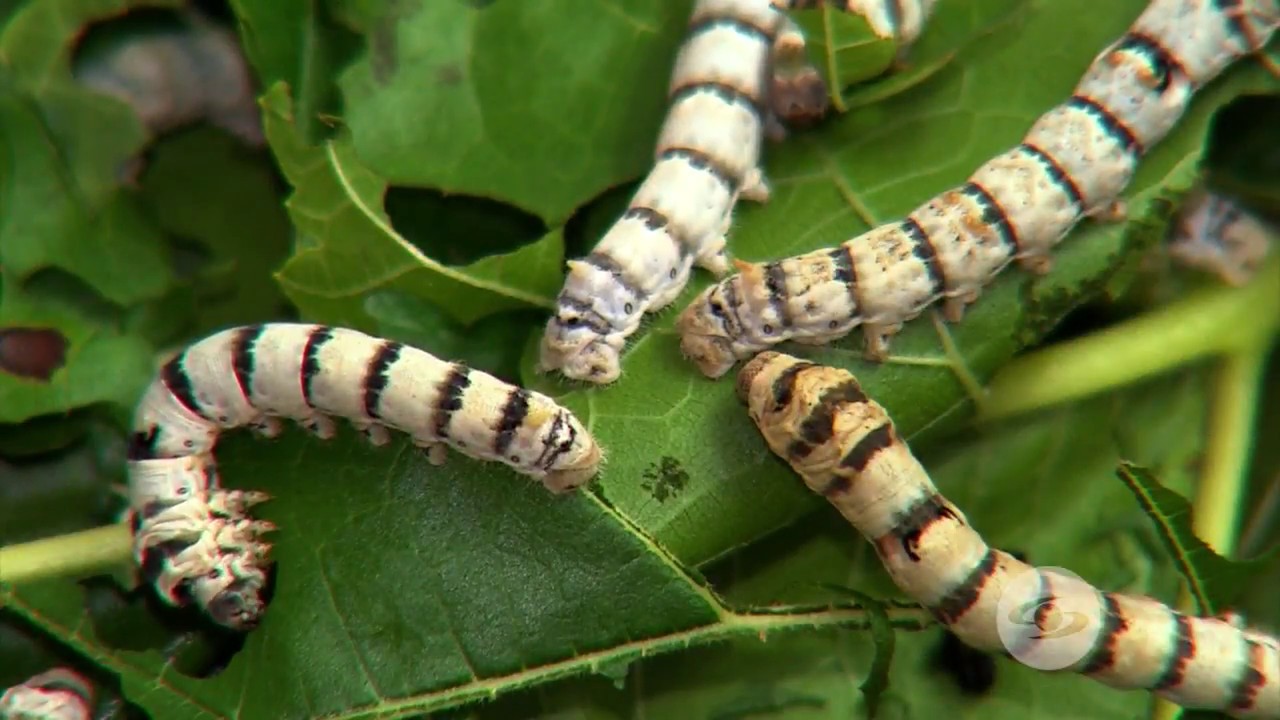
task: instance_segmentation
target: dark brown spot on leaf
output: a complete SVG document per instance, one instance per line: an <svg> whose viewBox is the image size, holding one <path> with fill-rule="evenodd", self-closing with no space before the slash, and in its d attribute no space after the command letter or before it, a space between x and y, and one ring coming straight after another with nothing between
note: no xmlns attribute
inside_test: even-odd
<svg viewBox="0 0 1280 720"><path fill-rule="evenodd" d="M68 341L62 333L52 328L12 327L0 329L0 371L20 377L48 382L56 370L64 365Z"/></svg>

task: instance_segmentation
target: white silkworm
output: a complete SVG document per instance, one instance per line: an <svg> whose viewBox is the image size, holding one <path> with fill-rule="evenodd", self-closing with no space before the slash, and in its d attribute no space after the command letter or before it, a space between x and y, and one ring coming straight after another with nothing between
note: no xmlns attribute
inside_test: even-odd
<svg viewBox="0 0 1280 720"><path fill-rule="evenodd" d="M94 689L92 683L81 675L67 668L56 668L32 677L20 684L7 689L0 697L0 720L91 720L94 700Z"/></svg>
<svg viewBox="0 0 1280 720"><path fill-rule="evenodd" d="M1240 286L1248 282L1271 250L1273 234L1263 222L1230 198L1211 192L1199 192L1186 201L1173 227L1168 248L1170 257L1181 264L1211 273L1230 285Z"/></svg>
<svg viewBox="0 0 1280 720"><path fill-rule="evenodd" d="M657 141L656 163L635 194L626 212L605 234L586 259L568 262L569 272L542 341L539 369L545 371L556 369L570 378L610 384L620 375L619 355L628 337L638 329L643 316L670 304L686 285L694 263L720 276L729 270L725 238L738 197L764 202L770 191L758 166L769 98L771 52L785 17L766 0L698 0L670 82L671 105Z"/></svg>
<svg viewBox="0 0 1280 720"><path fill-rule="evenodd" d="M275 526L247 517L247 508L268 498L262 492L221 490L212 452L221 431L246 425L269 437L281 432L280 418L290 418L320 437L331 437L336 429L333 416L346 418L378 445L390 442L389 428L404 431L436 464L443 463L446 445L477 459L498 461L541 481L552 492L566 492L584 485L596 474L603 453L575 416L542 394L516 387L460 364L443 361L423 351L347 329L313 325L280 323L230 328L195 343L163 367L136 411L131 449L129 494L136 560L163 599L177 606L194 601L217 623L240 630L254 626L261 615L269 546L260 539Z"/></svg>

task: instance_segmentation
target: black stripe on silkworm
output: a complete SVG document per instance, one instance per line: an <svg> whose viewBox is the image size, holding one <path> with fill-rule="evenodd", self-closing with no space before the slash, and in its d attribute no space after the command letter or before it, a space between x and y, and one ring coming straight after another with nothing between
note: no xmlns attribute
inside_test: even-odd
<svg viewBox="0 0 1280 720"><path fill-rule="evenodd" d="M1175 619L1176 627L1176 634L1175 650L1168 660L1168 664L1155 683L1150 689L1158 691L1178 686L1183 682L1188 662L1195 656L1196 646L1192 625L1187 617L1179 613L1172 613Z"/></svg>
<svg viewBox="0 0 1280 720"><path fill-rule="evenodd" d="M970 196L983 207L982 222L985 226L995 228L1000 236L1002 243L1012 251L1017 251L1019 240L1016 230L1009 221L1007 214L992 194L980 183L971 180L963 186L962 191Z"/></svg>
<svg viewBox="0 0 1280 720"><path fill-rule="evenodd" d="M729 329L733 332L740 333L744 327L739 314L739 307L738 280L732 279L723 285L727 312L734 322L734 327Z"/></svg>
<svg viewBox="0 0 1280 720"><path fill-rule="evenodd" d="M889 535L897 539L909 559L913 562L920 562L920 557L915 547L923 534L936 522L946 519L952 519L959 522L959 518L945 502L941 495L935 494L920 499L900 513L895 515Z"/></svg>
<svg viewBox="0 0 1280 720"><path fill-rule="evenodd" d="M1261 644L1245 638L1245 658L1240 676L1232 688L1232 698L1228 708L1239 711L1247 710L1255 706L1259 691L1266 682L1266 677L1255 665L1261 658L1264 650Z"/></svg>
<svg viewBox="0 0 1280 720"><path fill-rule="evenodd" d="M583 326L590 328L595 335L607 335L612 329L608 321L597 312L591 302L582 300L563 292L557 299L557 307L566 308L579 314L575 317L561 319L560 323L568 328Z"/></svg>
<svg viewBox="0 0 1280 720"><path fill-rule="evenodd" d="M584 262L601 271L612 275L620 287L629 295L638 301L644 299L646 295L642 288L628 275L622 265L607 255L599 252L593 251L584 258Z"/></svg>
<svg viewBox="0 0 1280 720"><path fill-rule="evenodd" d="M857 381L849 380L823 390L817 404L799 426L797 436L787 449L788 459L797 460L807 456L814 448L827 442L833 437L835 429L834 423L836 415L849 403L865 403L867 399Z"/></svg>
<svg viewBox="0 0 1280 720"><path fill-rule="evenodd" d="M550 470L560 456L567 452L571 448L576 437L576 431L568 420L567 413L563 411L558 411L553 418L551 427L543 439L543 449L534 464L546 470ZM564 441L557 443L556 439L567 426L570 435Z"/></svg>
<svg viewBox="0 0 1280 720"><path fill-rule="evenodd" d="M1092 99L1078 95L1073 95L1065 105L1087 112L1097 119L1108 135L1120 142L1125 146L1127 152L1136 157L1144 154L1144 148L1131 129L1127 126L1106 107Z"/></svg>
<svg viewBox="0 0 1280 720"><path fill-rule="evenodd" d="M711 175L731 194L737 191L742 179L738 177L730 170L708 154L696 148L678 147L671 147L664 150L659 156L659 160L682 159L691 167L697 170Z"/></svg>
<svg viewBox="0 0 1280 720"><path fill-rule="evenodd" d="M460 363L453 363L444 379L438 386L439 393L434 408L434 431L436 436L440 438L448 438L448 427L454 412L461 409L463 403L462 398L470 383L469 373L471 369Z"/></svg>
<svg viewBox="0 0 1280 720"><path fill-rule="evenodd" d="M712 80L695 80L674 88L670 95L669 104L673 106L699 93L708 93L714 96L722 102L729 105L736 105L750 111L758 122L762 122L767 112L763 98L753 96L750 92L725 83Z"/></svg>
<svg viewBox="0 0 1280 720"><path fill-rule="evenodd" d="M656 210L646 207L639 206L630 208L621 216L625 219L635 219L643 221L647 229L651 231L657 231L667 226L669 222L668 218L664 215Z"/></svg>
<svg viewBox="0 0 1280 720"><path fill-rule="evenodd" d="M857 281L852 249L846 244L842 244L841 246L830 251L828 255L834 266L833 279L847 286L852 296Z"/></svg>
<svg viewBox="0 0 1280 720"><path fill-rule="evenodd" d="M1179 58L1175 55L1157 39L1145 33L1130 30L1121 40L1115 49L1120 50L1129 50L1141 54L1150 60L1154 73L1157 77L1157 82L1153 89L1160 93L1168 89L1172 73L1176 72L1186 76L1186 71Z"/></svg>
<svg viewBox="0 0 1280 720"><path fill-rule="evenodd" d="M514 387L510 390L507 400L502 409L500 419L497 426L492 449L497 456L504 456L515 438L515 434L527 417L529 406L530 394L522 388Z"/></svg>
<svg viewBox="0 0 1280 720"><path fill-rule="evenodd" d="M363 384L363 401L364 411L367 416L374 419L380 419L379 408L380 399L387 386L389 378L388 372L391 367L399 358L404 346L400 342L390 341L384 341L370 361L365 373Z"/></svg>
<svg viewBox="0 0 1280 720"><path fill-rule="evenodd" d="M126 460L133 461L155 459L157 455L155 447L159 434L159 426L152 426L145 432L139 431L131 434L127 448Z"/></svg>
<svg viewBox="0 0 1280 720"><path fill-rule="evenodd" d="M997 569L997 554L989 546L981 560L958 586L946 593L934 608L930 609L931 613L942 623L949 626L955 624L976 604L986 585Z"/></svg>
<svg viewBox="0 0 1280 720"><path fill-rule="evenodd" d="M209 422L216 422L216 418L211 417L201 407L196 395L192 380L185 369L186 352L184 351L163 366L160 373L160 378L166 389L182 406L192 413Z"/></svg>
<svg viewBox="0 0 1280 720"><path fill-rule="evenodd" d="M773 399L773 411L778 411L783 409L791 402L798 377L806 368L814 367L814 363L806 362L797 362L779 373L773 383L771 388Z"/></svg>
<svg viewBox="0 0 1280 720"><path fill-rule="evenodd" d="M1019 147L1024 151L1039 161L1043 165L1053 181L1069 196L1079 213L1084 212L1085 204L1082 192L1072 176L1060 165L1056 159L1037 146L1023 141Z"/></svg>
<svg viewBox="0 0 1280 720"><path fill-rule="evenodd" d="M768 293L768 301L773 308L783 329L792 327L792 322L787 305L786 281L787 275L780 262L772 262L764 266L765 287Z"/></svg>
<svg viewBox="0 0 1280 720"><path fill-rule="evenodd" d="M946 289L946 279L935 249L931 239L917 221L909 217L901 223L901 227L912 242L912 252L926 267L935 293L941 295Z"/></svg>
<svg viewBox="0 0 1280 720"><path fill-rule="evenodd" d="M235 379L243 397L248 405L253 405L253 377L255 369L255 346L265 329L263 324L242 327L235 333L232 343L232 367Z"/></svg>
<svg viewBox="0 0 1280 720"><path fill-rule="evenodd" d="M769 45L773 43L773 34L744 20L732 15L707 15L699 18L689 26L686 43L701 34L716 29L728 29L762 44Z"/></svg>
<svg viewBox="0 0 1280 720"><path fill-rule="evenodd" d="M319 375L321 371L319 356L321 349L334 335L332 328L320 325L310 332L305 343L300 371L300 381L303 399L307 406L314 409L315 405L312 401L312 387L315 377Z"/></svg>
<svg viewBox="0 0 1280 720"><path fill-rule="evenodd" d="M1093 646L1087 654L1081 672L1087 675L1094 674L1108 670L1114 666L1116 659L1116 649L1119 635L1127 631L1129 626L1113 593L1102 592L1105 613L1104 618L1104 626L1095 639Z"/></svg>
<svg viewBox="0 0 1280 720"><path fill-rule="evenodd" d="M853 479L847 475L837 474L833 474L826 486L821 490L821 494L825 497L829 499L847 492L852 488Z"/></svg>
<svg viewBox="0 0 1280 720"><path fill-rule="evenodd" d="M886 423L870 431L841 459L839 467L861 473L880 451L892 446L896 439L892 424L886 421Z"/></svg>

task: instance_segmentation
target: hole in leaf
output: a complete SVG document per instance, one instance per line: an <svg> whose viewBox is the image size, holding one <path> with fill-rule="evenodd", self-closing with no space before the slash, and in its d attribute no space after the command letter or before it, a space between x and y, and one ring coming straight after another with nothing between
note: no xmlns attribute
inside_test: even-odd
<svg viewBox="0 0 1280 720"><path fill-rule="evenodd" d="M385 209L395 229L430 258L447 265L465 265L488 256L510 252L543 236L548 230L547 226L535 216L503 203L476 197L451 195L447 197L438 191L404 187L390 187L386 193L384 203Z"/></svg>

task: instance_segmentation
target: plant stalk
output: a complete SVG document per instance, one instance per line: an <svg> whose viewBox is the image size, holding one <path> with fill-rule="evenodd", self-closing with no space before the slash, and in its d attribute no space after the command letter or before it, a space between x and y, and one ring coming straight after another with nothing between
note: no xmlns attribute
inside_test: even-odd
<svg viewBox="0 0 1280 720"><path fill-rule="evenodd" d="M977 413L976 422L990 422L1088 396L1149 377L1207 357L1262 347L1280 330L1280 252L1274 252L1250 283L1240 288L1220 287L1203 290L1153 311L1101 331L1030 354L1009 363L989 382L986 399Z"/></svg>

